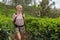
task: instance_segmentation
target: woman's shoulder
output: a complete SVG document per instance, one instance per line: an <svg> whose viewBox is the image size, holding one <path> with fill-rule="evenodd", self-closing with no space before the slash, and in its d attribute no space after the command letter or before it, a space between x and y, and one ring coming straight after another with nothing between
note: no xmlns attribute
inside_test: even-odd
<svg viewBox="0 0 60 40"><path fill-rule="evenodd" d="M12 16L15 16L16 14L14 12Z"/></svg>
<svg viewBox="0 0 60 40"><path fill-rule="evenodd" d="M23 14L23 17L25 17L25 14Z"/></svg>
<svg viewBox="0 0 60 40"><path fill-rule="evenodd" d="M22 14L25 15L25 13Z"/></svg>
<svg viewBox="0 0 60 40"><path fill-rule="evenodd" d="M16 13L13 13L13 15L16 15Z"/></svg>

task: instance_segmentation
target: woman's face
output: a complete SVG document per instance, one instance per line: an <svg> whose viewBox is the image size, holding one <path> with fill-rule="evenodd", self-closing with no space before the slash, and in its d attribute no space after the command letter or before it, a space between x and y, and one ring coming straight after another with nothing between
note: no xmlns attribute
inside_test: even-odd
<svg viewBox="0 0 60 40"><path fill-rule="evenodd" d="M17 8L17 12L18 11L22 12L22 6L18 6Z"/></svg>

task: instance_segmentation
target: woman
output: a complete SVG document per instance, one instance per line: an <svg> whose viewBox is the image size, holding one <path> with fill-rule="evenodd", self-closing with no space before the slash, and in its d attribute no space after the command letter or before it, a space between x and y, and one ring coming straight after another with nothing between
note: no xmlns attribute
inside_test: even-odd
<svg viewBox="0 0 60 40"><path fill-rule="evenodd" d="M14 22L16 35L17 39L18 40L23 40L24 39L23 35L25 32L24 19L25 16L24 15L22 11L23 11L23 7L20 5L18 5L16 6L17 12L13 14L12 22L13 21Z"/></svg>

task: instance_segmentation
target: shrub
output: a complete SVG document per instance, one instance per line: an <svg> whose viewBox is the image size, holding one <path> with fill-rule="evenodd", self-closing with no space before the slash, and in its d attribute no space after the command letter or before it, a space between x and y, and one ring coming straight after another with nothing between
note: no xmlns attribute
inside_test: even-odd
<svg viewBox="0 0 60 40"><path fill-rule="evenodd" d="M60 35L60 31L59 30L60 30L60 18L55 18L54 20L53 18L36 18L36 17L30 17L31 16L25 18L25 26L26 26L26 31L29 32L31 36L30 36L31 40L60 40L60 36L59 36ZM12 19L4 16L3 17L0 17L2 19L0 19L0 29L10 33L12 33L14 31L14 26L11 20ZM9 31L9 30L11 30ZM10 32L11 31L11 32ZM7 35L7 34L6 35Z"/></svg>
<svg viewBox="0 0 60 40"><path fill-rule="evenodd" d="M12 19L5 16L0 15L0 40L8 40L8 36L12 33L13 29L13 25L11 20Z"/></svg>
<svg viewBox="0 0 60 40"><path fill-rule="evenodd" d="M60 18L54 18L56 19L50 18L31 18L33 17L29 18L30 17L26 18L26 24L25 22L26 26L26 30L32 35L32 40L59 40L60 38L59 33L60 35L60 30L59 32L60 28Z"/></svg>

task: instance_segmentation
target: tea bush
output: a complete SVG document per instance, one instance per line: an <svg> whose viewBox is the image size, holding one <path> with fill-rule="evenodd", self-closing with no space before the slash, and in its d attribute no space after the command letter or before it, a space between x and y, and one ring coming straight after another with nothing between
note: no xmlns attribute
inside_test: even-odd
<svg viewBox="0 0 60 40"><path fill-rule="evenodd" d="M59 37L60 34L60 30L59 32L60 28L60 18L54 18L56 19L50 18L35 18L31 17L29 18L30 17L26 18L26 24L25 22L26 26L26 30L32 35L32 40L60 40L60 35Z"/></svg>
<svg viewBox="0 0 60 40"><path fill-rule="evenodd" d="M30 36L31 40L60 40L60 36L59 35L60 35L60 18L36 18L36 17L31 17L31 16L29 16L25 18L25 26L26 26L26 31L30 33L31 36ZM8 34L12 33L14 31L14 25L13 25L11 18L8 17L5 17L5 16L0 16L0 32L2 30L6 32L9 32L5 34L4 36L0 35L0 38L1 36L3 37L2 39L5 38L4 40L7 39L5 38L6 37L8 36ZM1 33L0 33L1 34ZM7 36L6 35L7 35ZM4 36L5 36L5 37ZM1 38L0 39L1 39Z"/></svg>

